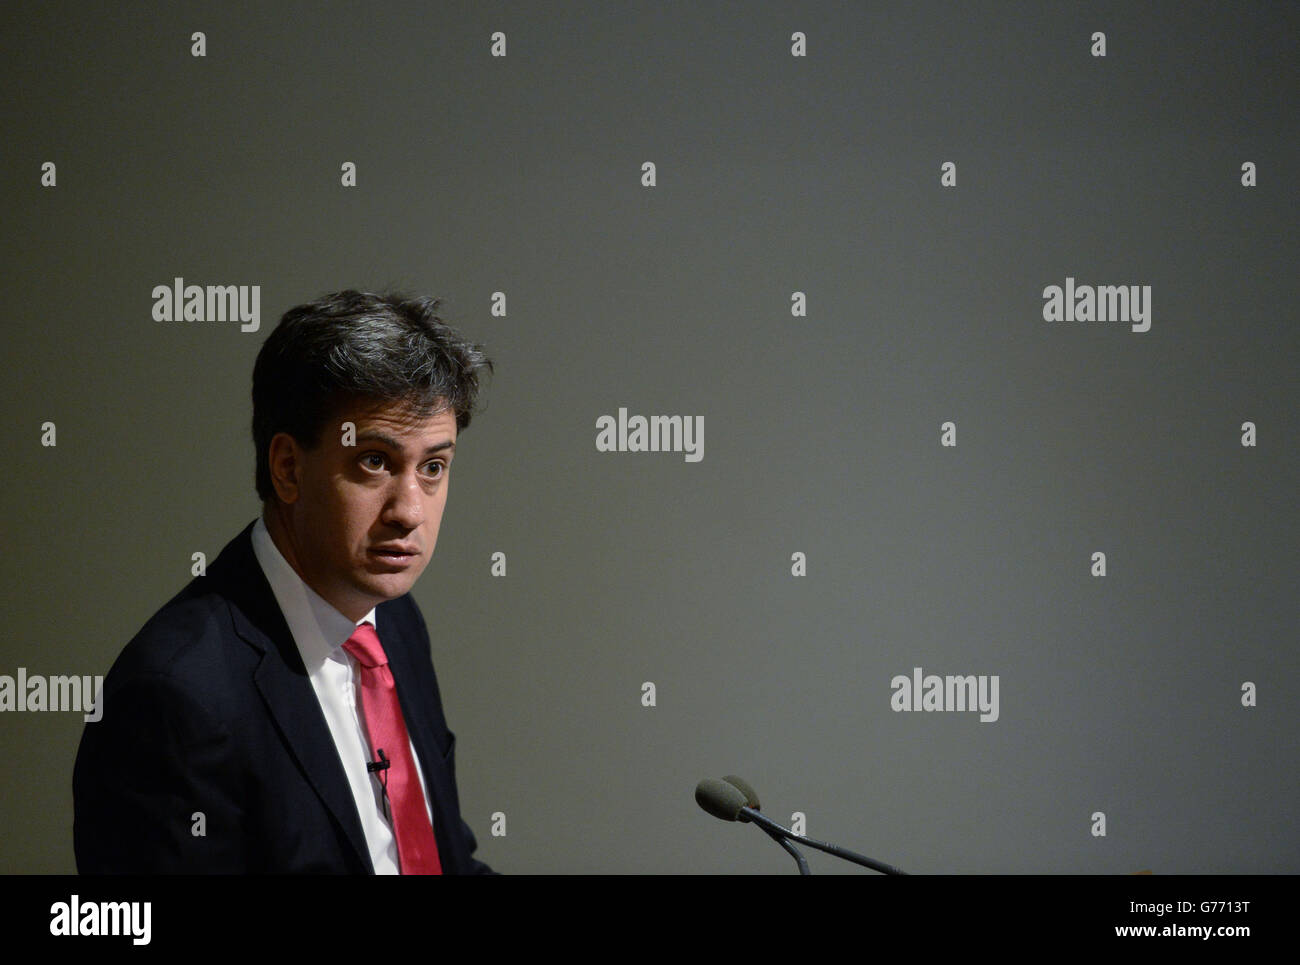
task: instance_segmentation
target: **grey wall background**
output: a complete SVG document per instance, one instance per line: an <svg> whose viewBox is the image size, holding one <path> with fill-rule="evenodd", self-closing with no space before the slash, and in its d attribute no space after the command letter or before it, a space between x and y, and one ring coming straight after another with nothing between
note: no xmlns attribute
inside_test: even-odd
<svg viewBox="0 0 1300 965"><path fill-rule="evenodd" d="M782 872L790 860L754 831L714 822L691 799L699 778L739 772L761 789L766 811L916 872L1292 872L1299 871L1296 631L1298 10L1293 3L679 3L125 4L108 12L69 2L4 7L4 424L13 448L3 495L1 674L102 674L142 622L189 579L190 553L214 555L255 513L249 394L255 352L284 309L329 290L396 286L444 296L450 320L487 345L498 365L485 410L464 435L436 556L417 587L457 744L462 806L489 863L506 872ZM83 725L79 713L1 713L0 871L72 872L71 769ZM919 666L938 674L999 674L1001 715L892 712L890 678ZM1152 287L1152 327L1043 321L1043 288L1066 280ZM260 284L263 328L151 320L153 285ZM596 452L596 418L618 412L704 416L706 455ZM793 291L807 293L808 317L791 317ZM57 448L40 445L42 422L57 423ZM357 187L340 186L342 162L358 165ZM490 576L491 553L507 554L508 576ZM492 812L507 813L507 836L489 835ZM40 186L42 162L56 162L57 187ZM1242 707L1242 682L1258 685L1258 707ZM939 185L944 161L957 164L957 187ZM1107 553L1107 576L1089 575L1093 552ZM206 33L207 57L190 56L193 31ZM505 32L507 57L490 56L492 32ZM790 56L793 32L807 34L807 57ZM945 421L957 423L957 447L939 445ZM791 576L792 553L807 553L807 577ZM1242 422L1258 426L1258 446L1241 446ZM1106 33L1107 56L1090 56L1093 31ZM641 706L642 682L657 684L657 706ZM1241 185L1244 162L1258 165L1258 187ZM640 185L644 161L657 165L657 187ZM489 313L495 291L508 296L506 318Z"/></svg>

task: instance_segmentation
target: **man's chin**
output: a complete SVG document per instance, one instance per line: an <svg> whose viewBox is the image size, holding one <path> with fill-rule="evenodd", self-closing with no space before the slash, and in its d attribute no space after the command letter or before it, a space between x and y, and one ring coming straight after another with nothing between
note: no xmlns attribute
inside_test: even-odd
<svg viewBox="0 0 1300 965"><path fill-rule="evenodd" d="M399 572L377 573L372 571L365 573L362 579L358 581L359 587L372 597L377 598L377 602L383 602L397 598L409 592L420 574L422 567L413 567Z"/></svg>

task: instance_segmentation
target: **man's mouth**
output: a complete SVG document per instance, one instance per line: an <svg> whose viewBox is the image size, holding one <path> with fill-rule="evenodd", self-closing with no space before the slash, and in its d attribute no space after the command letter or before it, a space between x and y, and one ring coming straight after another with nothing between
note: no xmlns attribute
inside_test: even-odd
<svg viewBox="0 0 1300 965"><path fill-rule="evenodd" d="M419 555L418 551L415 547L399 546L373 547L370 552L383 559L397 562L408 561Z"/></svg>

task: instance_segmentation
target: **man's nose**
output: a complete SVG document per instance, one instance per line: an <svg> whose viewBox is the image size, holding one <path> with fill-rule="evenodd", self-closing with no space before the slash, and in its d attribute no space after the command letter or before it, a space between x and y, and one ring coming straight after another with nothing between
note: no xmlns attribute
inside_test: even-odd
<svg viewBox="0 0 1300 965"><path fill-rule="evenodd" d="M419 481L414 472L394 477L390 494L385 508L384 522L412 531L424 521L424 495Z"/></svg>

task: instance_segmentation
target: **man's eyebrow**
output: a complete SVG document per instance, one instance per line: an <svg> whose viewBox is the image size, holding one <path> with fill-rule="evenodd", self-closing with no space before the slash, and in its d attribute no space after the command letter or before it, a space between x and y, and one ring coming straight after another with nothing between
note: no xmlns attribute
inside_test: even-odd
<svg viewBox="0 0 1300 965"><path fill-rule="evenodd" d="M390 436L381 432L372 430L367 431L356 437L356 442L360 443L364 441L377 441L396 451L401 451L402 445ZM455 450L455 441L448 440L429 446L425 451L425 455L427 455L445 450Z"/></svg>

